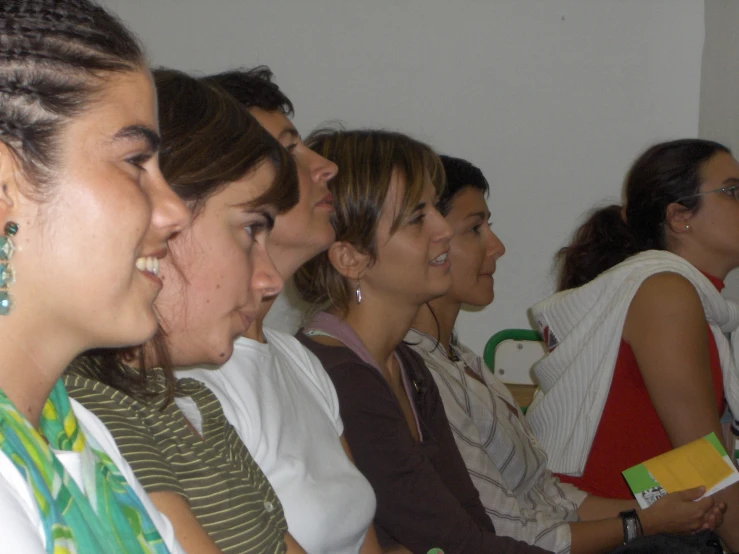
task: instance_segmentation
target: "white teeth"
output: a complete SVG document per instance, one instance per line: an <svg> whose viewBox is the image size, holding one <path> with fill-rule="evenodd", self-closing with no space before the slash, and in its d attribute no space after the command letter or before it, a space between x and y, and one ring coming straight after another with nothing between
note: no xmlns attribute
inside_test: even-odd
<svg viewBox="0 0 739 554"><path fill-rule="evenodd" d="M137 258L135 264L137 269L141 271L146 271L158 276L159 268L159 259L155 257L149 257L143 257Z"/></svg>
<svg viewBox="0 0 739 554"><path fill-rule="evenodd" d="M433 260L432 261L433 264L442 264L446 262L448 255L448 253L444 253L439 256Z"/></svg>

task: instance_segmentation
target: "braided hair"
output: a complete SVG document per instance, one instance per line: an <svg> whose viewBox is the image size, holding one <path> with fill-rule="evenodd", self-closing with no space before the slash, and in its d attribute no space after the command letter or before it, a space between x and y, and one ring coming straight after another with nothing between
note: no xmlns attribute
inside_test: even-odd
<svg viewBox="0 0 739 554"><path fill-rule="evenodd" d="M41 193L50 183L52 174L58 163L58 136L65 123L84 111L104 83L103 78L106 73L133 71L145 65L144 54L136 38L113 16L100 7L86 0L1 0L0 5L0 139L16 156L22 170Z"/></svg>

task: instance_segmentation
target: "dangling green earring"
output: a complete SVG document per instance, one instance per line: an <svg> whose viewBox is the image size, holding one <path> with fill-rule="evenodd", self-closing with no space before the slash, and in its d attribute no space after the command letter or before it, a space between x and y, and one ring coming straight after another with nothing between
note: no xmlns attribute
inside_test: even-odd
<svg viewBox="0 0 739 554"><path fill-rule="evenodd" d="M11 237L17 233L19 227L17 223L10 221L4 226L4 235L0 236L0 315L8 315L13 307L13 301L8 289L15 281L15 276L14 271L10 265L10 261L15 251L15 247Z"/></svg>

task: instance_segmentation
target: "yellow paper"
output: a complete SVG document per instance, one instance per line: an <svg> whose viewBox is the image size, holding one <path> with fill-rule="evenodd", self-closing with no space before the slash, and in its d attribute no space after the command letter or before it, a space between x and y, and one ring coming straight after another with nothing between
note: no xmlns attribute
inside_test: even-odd
<svg viewBox="0 0 739 554"><path fill-rule="evenodd" d="M644 465L657 482L669 493L703 485L708 490L731 474L731 469L718 452L708 440L702 438L644 462Z"/></svg>

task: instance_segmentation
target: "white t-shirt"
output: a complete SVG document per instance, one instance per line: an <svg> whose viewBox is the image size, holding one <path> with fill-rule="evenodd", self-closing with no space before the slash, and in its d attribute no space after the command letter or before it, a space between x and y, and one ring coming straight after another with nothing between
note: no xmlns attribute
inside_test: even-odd
<svg viewBox="0 0 739 554"><path fill-rule="evenodd" d="M178 376L194 378L208 386L220 400L225 414L274 488L282 504L290 533L305 550L313 554L330 553L357 553L374 516L376 504L373 488L344 453L339 438L343 432L336 392L319 360L292 336L272 329L264 329L268 345L244 338L237 339L232 358L218 369L189 369L178 372Z"/></svg>
<svg viewBox="0 0 739 554"><path fill-rule="evenodd" d="M0 452L0 553L46 554L46 539L42 521L37 505L33 498L32 489L16 467L4 453ZM172 554L185 554L177 542L171 524L154 506L135 477L130 467L121 455L111 435L99 419L73 399L70 400L72 408L85 435L94 441L112 460L137 494L167 546ZM75 452L55 451L59 460L83 492L85 491L81 473L81 455Z"/></svg>

